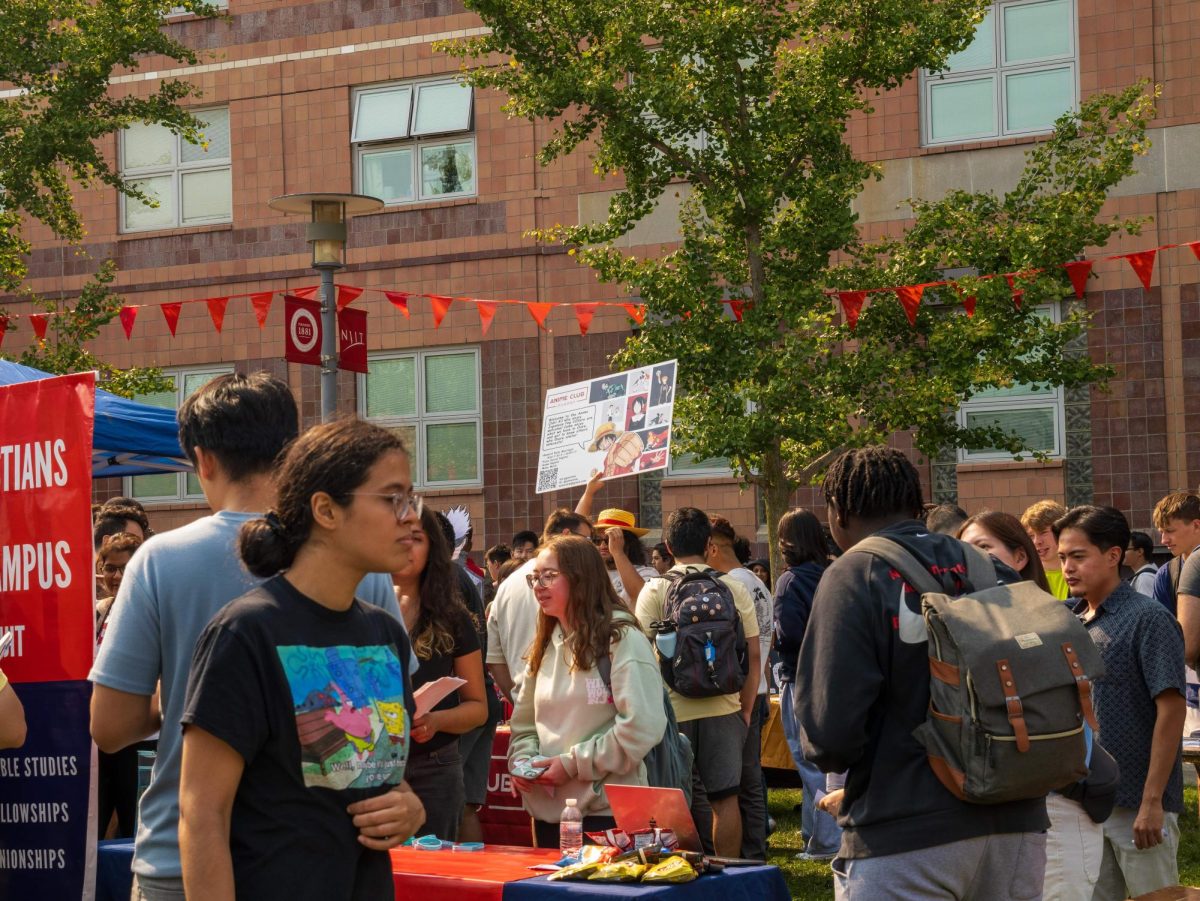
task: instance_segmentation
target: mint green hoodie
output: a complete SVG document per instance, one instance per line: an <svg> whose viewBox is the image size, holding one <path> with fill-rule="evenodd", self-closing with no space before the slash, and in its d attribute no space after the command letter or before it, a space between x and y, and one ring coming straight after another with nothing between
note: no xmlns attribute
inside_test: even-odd
<svg viewBox="0 0 1200 901"><path fill-rule="evenodd" d="M584 815L612 816L603 787L604 783L647 785L644 755L660 741L666 727L662 682L653 648L632 617L619 640L610 645L612 694L611 698L598 669L572 670L567 640L560 625L555 628L536 677L528 673L511 721L510 764L522 758L559 756L571 780L556 788L552 797L540 784L524 796L524 806L538 821L558 822L566 799L575 798Z"/></svg>

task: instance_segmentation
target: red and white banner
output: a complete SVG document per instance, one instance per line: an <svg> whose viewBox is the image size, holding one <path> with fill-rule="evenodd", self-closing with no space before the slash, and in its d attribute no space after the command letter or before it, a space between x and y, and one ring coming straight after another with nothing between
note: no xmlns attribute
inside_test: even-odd
<svg viewBox="0 0 1200 901"><path fill-rule="evenodd" d="M321 365L322 332L321 321L321 306L318 301L302 299L293 295L285 295L285 340L286 344L285 359L290 362L308 365Z"/></svg>
<svg viewBox="0 0 1200 901"><path fill-rule="evenodd" d="M94 374L88 373L0 386L0 634L13 636L0 664L24 706L28 732L23 748L0 752L0 771L6 815L0 817L0 894L13 898L91 898L94 880L94 815L89 811L93 752L88 723L89 675L94 645L94 577L91 532L92 445L94 416Z"/></svg>
<svg viewBox="0 0 1200 901"><path fill-rule="evenodd" d="M346 307L337 312L339 356L338 369L362 373L368 373L367 348L367 312L363 310Z"/></svg>

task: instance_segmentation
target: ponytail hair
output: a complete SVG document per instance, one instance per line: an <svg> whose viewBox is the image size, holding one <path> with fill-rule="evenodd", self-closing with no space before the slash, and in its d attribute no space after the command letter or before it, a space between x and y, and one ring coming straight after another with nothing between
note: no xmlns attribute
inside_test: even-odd
<svg viewBox="0 0 1200 901"><path fill-rule="evenodd" d="M347 417L333 422L315 426L296 439L285 451L275 475L278 497L275 508L243 525L239 534L239 553L248 570L255 576L267 578L289 568L310 536L313 524L311 497L318 492L326 492L340 507L350 504L352 492L365 482L372 466L389 451L407 452L402 442L394 433L354 417Z"/></svg>

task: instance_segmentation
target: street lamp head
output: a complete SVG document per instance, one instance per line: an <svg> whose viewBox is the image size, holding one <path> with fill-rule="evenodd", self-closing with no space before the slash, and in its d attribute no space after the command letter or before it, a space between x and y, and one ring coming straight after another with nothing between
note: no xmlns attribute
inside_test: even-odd
<svg viewBox="0 0 1200 901"><path fill-rule="evenodd" d="M383 207L383 201L377 198L358 194L314 193L296 193L275 198L267 204L273 210L290 213L307 214L310 218L306 231L306 240L313 246L312 266L319 269L338 269L344 265L343 255L346 239L346 216L377 211Z"/></svg>

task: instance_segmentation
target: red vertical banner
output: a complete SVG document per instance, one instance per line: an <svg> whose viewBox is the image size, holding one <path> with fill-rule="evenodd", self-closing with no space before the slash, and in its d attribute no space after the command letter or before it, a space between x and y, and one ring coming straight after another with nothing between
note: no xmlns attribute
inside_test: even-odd
<svg viewBox="0 0 1200 901"><path fill-rule="evenodd" d="M347 307L337 311L339 356L338 369L362 373L368 373L366 340L367 334L367 314L365 310Z"/></svg>
<svg viewBox="0 0 1200 901"><path fill-rule="evenodd" d="M0 776L16 777L3 779L5 810L54 810L52 817L0 817L0 879L6 898L90 898L94 874L94 814L89 812L93 748L88 730L88 673L93 658L94 596L90 509L95 386L92 372L0 386L0 635L10 642L0 664L24 706L28 732L22 748L0 752Z"/></svg>
<svg viewBox="0 0 1200 901"><path fill-rule="evenodd" d="M307 300L291 295L285 295L285 357L286 361L307 365L320 365L322 339L321 304L314 300Z"/></svg>

